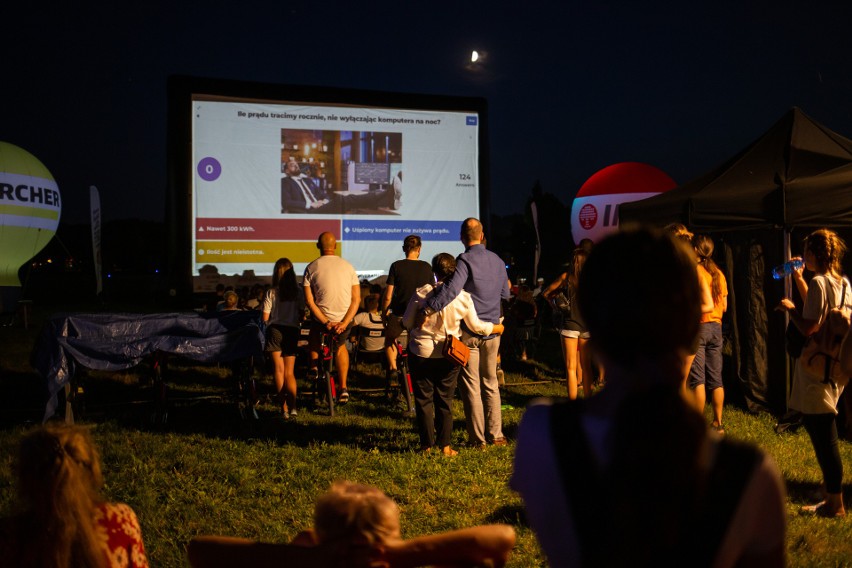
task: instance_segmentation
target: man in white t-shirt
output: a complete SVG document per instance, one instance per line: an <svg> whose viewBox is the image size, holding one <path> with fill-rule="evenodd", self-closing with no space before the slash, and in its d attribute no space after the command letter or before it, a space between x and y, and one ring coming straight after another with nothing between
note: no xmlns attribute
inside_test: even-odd
<svg viewBox="0 0 852 568"><path fill-rule="evenodd" d="M360 302L360 286L356 272L351 264L336 254L337 245L335 236L329 232L324 232L318 237L317 246L322 255L307 266L304 275L303 283L306 303L312 315L310 342L310 370L315 373L318 365L321 332L332 332L336 337L335 365L340 382L339 403L348 403L347 379L349 367L349 357L346 348L346 341Z"/></svg>

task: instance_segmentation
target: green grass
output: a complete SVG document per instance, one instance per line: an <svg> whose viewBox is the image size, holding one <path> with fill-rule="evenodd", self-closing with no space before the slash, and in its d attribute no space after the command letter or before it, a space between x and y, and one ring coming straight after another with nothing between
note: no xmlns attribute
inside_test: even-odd
<svg viewBox="0 0 852 568"><path fill-rule="evenodd" d="M382 401L378 366L366 366L366 373L351 379L353 399L334 419L302 409L298 420L282 422L264 396L258 422L242 421L231 397L229 372L215 367L174 363L169 369L170 400L169 421L158 428L150 423L152 387L144 383L145 367L118 373L87 372L83 376L87 402L86 422L91 424L103 457L107 498L127 502L137 511L153 566L185 566L184 545L196 534L225 534L283 543L311 524L313 501L337 478L378 485L400 505L405 537L490 522L514 524L519 538L510 566L543 566L544 558L531 531L525 525L521 500L506 486L512 469L513 445L481 451L466 450L462 406L456 400L453 445L462 450L457 458L419 455L413 423ZM804 517L797 512L821 479L807 435L803 431L779 436L773 430L774 419L766 414L752 415L729 405L725 419L729 436L757 443L777 460L788 486L788 557L790 566L852 566L852 518L838 521ZM10 457L21 433L40 419L43 406L41 381L29 367L28 356L38 331L0 327L0 379L5 395L0 402L3 426L0 430L0 514L8 513L14 494ZM539 348L537 359L509 369L504 403L514 407L503 412L505 433L512 439L526 404L534 397L563 395L558 348L554 338L548 335ZM840 450L848 473L852 468L852 445L843 441ZM261 395L273 390L268 375L262 379ZM852 493L846 484L847 502L852 502Z"/></svg>

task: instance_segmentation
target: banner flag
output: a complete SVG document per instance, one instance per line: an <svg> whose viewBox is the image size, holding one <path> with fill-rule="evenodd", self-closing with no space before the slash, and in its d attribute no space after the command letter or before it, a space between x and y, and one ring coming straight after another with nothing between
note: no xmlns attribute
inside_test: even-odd
<svg viewBox="0 0 852 568"><path fill-rule="evenodd" d="M541 252L541 246L538 223L537 212L537 207L535 201L530 204L532 218L535 230L536 238L533 273L533 277L532 281L533 283L537 282L537 273Z"/></svg>
<svg viewBox="0 0 852 568"><path fill-rule="evenodd" d="M101 237L101 209L99 196L99 192L95 186L90 186L91 227L92 233L92 238L94 265L96 281L96 295L100 295L103 289L102 270Z"/></svg>

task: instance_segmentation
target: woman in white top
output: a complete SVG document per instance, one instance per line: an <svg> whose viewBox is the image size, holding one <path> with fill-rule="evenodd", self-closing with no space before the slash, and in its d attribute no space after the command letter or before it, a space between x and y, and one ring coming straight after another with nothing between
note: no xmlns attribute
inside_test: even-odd
<svg viewBox="0 0 852 568"><path fill-rule="evenodd" d="M300 335L300 323L304 319L305 301L302 289L298 285L291 261L286 258L281 258L275 264L272 277L272 286L266 293L262 306L262 319L268 324L266 349L273 361L273 376L284 420L297 415L296 403L297 385L294 371L298 340Z"/></svg>
<svg viewBox="0 0 852 568"><path fill-rule="evenodd" d="M838 446L838 433L836 424L837 404L848 378L836 364L829 370L829 378L825 377L825 358L818 356L813 359L805 352L796 361L789 403L790 408L803 413L803 423L810 437L823 475L826 497L824 501L804 508L803 512L812 512L825 517L845 517L845 509L842 497L843 469ZM799 313L790 299L784 297L777 309L788 311L791 320L806 338L815 335L824 323L830 308L850 305L852 292L848 281L841 273L841 261L846 251L846 245L836 233L827 229L820 229L807 236L804 243L804 267L816 274L809 283L804 280L801 269L796 270L793 277L804 303L803 311Z"/></svg>
<svg viewBox="0 0 852 568"><path fill-rule="evenodd" d="M460 368L443 357L442 352L445 339L449 335L458 337L461 333L460 325L463 320L469 330L480 335L502 334L504 325L483 322L478 318L470 294L464 290L446 307L428 317L421 327L415 327L415 320L426 299L435 294L445 279L455 271L456 261L449 253L441 253L432 258L432 268L438 284L428 284L419 288L409 301L403 320L403 325L410 330L408 346L410 367L415 398L416 417L422 452L429 452L436 446L445 455L457 455L450 445L453 419L452 414L452 401Z"/></svg>

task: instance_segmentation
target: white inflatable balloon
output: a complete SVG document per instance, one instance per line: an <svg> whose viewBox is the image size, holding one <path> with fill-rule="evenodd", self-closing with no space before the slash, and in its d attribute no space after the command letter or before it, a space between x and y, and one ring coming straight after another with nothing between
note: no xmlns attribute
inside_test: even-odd
<svg viewBox="0 0 852 568"><path fill-rule="evenodd" d="M35 156L15 145L0 141L0 286L21 286L17 274L20 267L32 258L52 239L57 229L61 213L61 200L57 184L49 171Z"/></svg>

